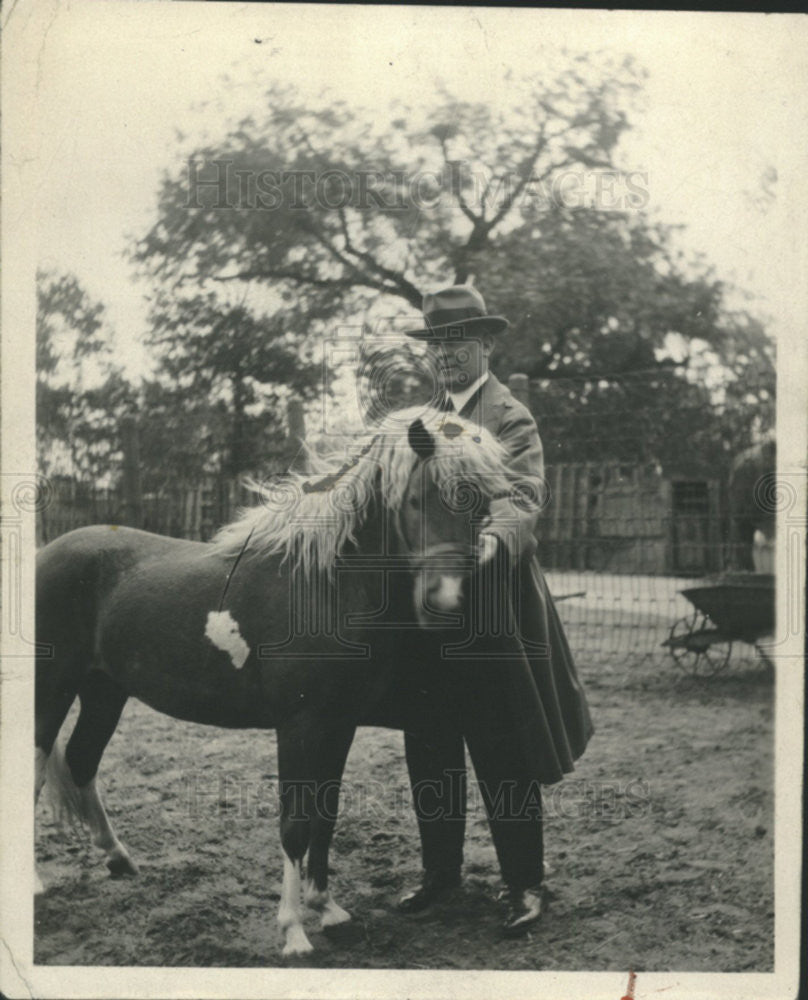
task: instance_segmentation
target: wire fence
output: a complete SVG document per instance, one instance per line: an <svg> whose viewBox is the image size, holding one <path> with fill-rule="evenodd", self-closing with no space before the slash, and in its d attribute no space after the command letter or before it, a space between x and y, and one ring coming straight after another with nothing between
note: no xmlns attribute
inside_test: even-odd
<svg viewBox="0 0 808 1000"><path fill-rule="evenodd" d="M676 508L677 485L645 470L591 463L550 468L551 499L538 526L539 555L575 654L588 660L617 657L622 661L669 656L665 643L673 627L694 616L694 606L680 593L721 571L733 570L733 526L727 514L695 490L682 491L689 503ZM241 509L254 503L255 497L238 479L210 476L193 485L171 485L141 497L135 520L123 488L100 488L69 477L53 478L48 502L37 510L37 542L43 544L74 528L97 523L126 524L175 537L207 541ZM751 561L760 569L770 569L772 540L766 541ZM736 645L732 658L755 656L753 648ZM698 654L682 665L698 672ZM699 504L690 502L695 492Z"/></svg>
<svg viewBox="0 0 808 1000"><path fill-rule="evenodd" d="M548 498L538 526L539 555L575 652L581 656L652 657L677 652L661 644L678 635L680 666L697 670L714 659L709 645L728 647L727 635L740 632L738 620L751 597L743 577L759 573L764 586L756 592L774 611L773 550L773 510L761 507L758 487L767 474L774 475L772 451L753 454L734 478L706 468L704 462L694 461L688 471L665 472L658 462L618 461L552 462L545 470ZM98 523L123 524L171 536L206 541L257 499L238 477L206 476L191 484L167 480L151 492L141 489L137 427L130 417L124 428L123 466L118 487L105 489L66 475L49 477L48 502L37 505L37 543L41 545L77 527ZM681 593L709 577L727 573L729 609L716 639L714 622L700 618L692 600ZM288 404L288 439L265 456L264 474L279 473L297 465L306 430L300 401L291 398ZM526 376L515 375L508 381L512 393L527 404L534 403Z"/></svg>

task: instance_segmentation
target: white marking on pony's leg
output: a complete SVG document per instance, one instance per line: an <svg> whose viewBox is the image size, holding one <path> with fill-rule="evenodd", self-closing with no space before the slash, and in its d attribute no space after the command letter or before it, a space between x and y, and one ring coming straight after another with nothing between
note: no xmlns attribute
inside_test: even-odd
<svg viewBox="0 0 808 1000"><path fill-rule="evenodd" d="M322 910L329 897L329 890L321 890L317 889L312 878L307 878L304 887L304 901L307 906L318 912Z"/></svg>
<svg viewBox="0 0 808 1000"><path fill-rule="evenodd" d="M328 889L322 890L317 889L312 879L307 879L304 892L304 900L308 906L321 914L320 928L331 927L346 923L352 919L350 913L338 905L333 899Z"/></svg>
<svg viewBox="0 0 808 1000"><path fill-rule="evenodd" d="M313 948L306 935L302 923L301 882L302 860L293 862L284 851L284 871L281 898L278 914L278 923L285 936L285 942L282 952L284 956L300 955L312 952Z"/></svg>
<svg viewBox="0 0 808 1000"><path fill-rule="evenodd" d="M341 925L349 922L352 920L350 913L340 906L329 895L328 899L323 907L320 925L323 928Z"/></svg>
<svg viewBox="0 0 808 1000"><path fill-rule="evenodd" d="M68 821L74 829L86 822L79 790L75 784L65 757L64 745L54 744L46 763L46 780L43 789L51 807L55 821L62 829Z"/></svg>
<svg viewBox="0 0 808 1000"><path fill-rule="evenodd" d="M108 818L98 791L95 777L87 785L79 789L82 805L82 809L90 828L93 844L106 852L106 865L113 876L138 874L138 869L125 848L118 839Z"/></svg>
<svg viewBox="0 0 808 1000"><path fill-rule="evenodd" d="M38 799L46 779L46 772L48 757L49 755L42 749L37 747L35 751L35 805Z"/></svg>
<svg viewBox="0 0 808 1000"><path fill-rule="evenodd" d="M205 635L216 647L229 655L233 666L237 669L242 669L250 653L250 648L241 635L238 624L232 617L228 611L212 611L208 613L205 631Z"/></svg>
<svg viewBox="0 0 808 1000"><path fill-rule="evenodd" d="M48 755L42 748L36 747L35 752L35 797L34 802L37 803L46 779ZM34 881L34 895L44 893L45 888L37 870L35 862L33 871Z"/></svg>

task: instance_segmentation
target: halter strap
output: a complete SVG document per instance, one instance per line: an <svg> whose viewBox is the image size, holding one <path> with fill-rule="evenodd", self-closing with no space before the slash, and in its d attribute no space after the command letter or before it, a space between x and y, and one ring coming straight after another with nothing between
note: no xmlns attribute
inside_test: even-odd
<svg viewBox="0 0 808 1000"><path fill-rule="evenodd" d="M449 556L458 557L470 564L476 563L477 555L476 547L470 546L461 546L450 543L440 543L427 547L422 553L408 552L407 559L412 569L417 571L430 561L439 561L442 556Z"/></svg>
<svg viewBox="0 0 808 1000"><path fill-rule="evenodd" d="M342 476L357 465L362 458L367 454L379 438L377 433L353 458L347 461L335 472L324 475L321 479L314 481L308 480L303 483L301 488L304 493L325 492L333 488Z"/></svg>

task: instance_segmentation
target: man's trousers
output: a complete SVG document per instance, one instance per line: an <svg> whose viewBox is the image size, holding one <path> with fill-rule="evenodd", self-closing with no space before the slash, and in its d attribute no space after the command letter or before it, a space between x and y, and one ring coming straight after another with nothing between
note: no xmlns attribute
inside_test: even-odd
<svg viewBox="0 0 808 1000"><path fill-rule="evenodd" d="M530 741L521 738L506 691L508 671L522 668L517 661L499 661L494 658L478 662L433 661L418 670L410 718L416 721L405 731L405 751L421 840L423 864L426 871L457 870L462 865L467 792L464 741L468 746L505 884L518 889L540 884L543 874L543 828L540 786L535 776L535 762L526 757Z"/></svg>

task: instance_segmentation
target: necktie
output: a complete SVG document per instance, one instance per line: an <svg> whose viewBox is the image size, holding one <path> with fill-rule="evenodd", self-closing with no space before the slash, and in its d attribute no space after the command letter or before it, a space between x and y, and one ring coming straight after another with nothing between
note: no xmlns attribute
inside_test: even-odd
<svg viewBox="0 0 808 1000"><path fill-rule="evenodd" d="M455 408L452 400L450 396L446 395L443 400L439 408L445 412L454 412Z"/></svg>

